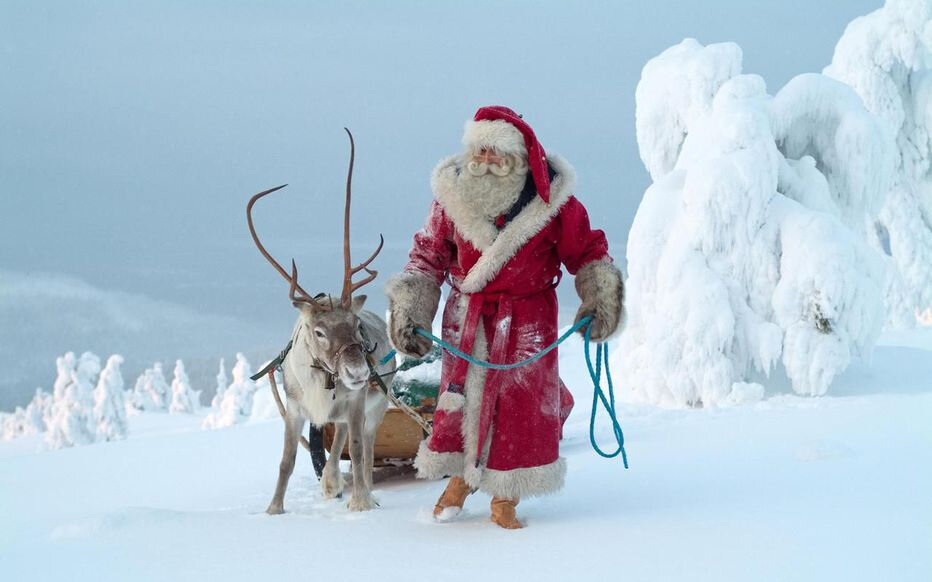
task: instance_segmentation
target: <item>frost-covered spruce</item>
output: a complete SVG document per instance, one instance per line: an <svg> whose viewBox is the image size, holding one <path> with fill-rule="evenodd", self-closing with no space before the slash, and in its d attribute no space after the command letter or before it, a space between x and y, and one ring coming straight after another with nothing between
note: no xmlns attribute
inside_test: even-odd
<svg viewBox="0 0 932 582"><path fill-rule="evenodd" d="M53 395L37 387L34 397L26 408L26 413L29 422L34 429L34 433L39 433L47 430L46 418L50 416L53 402Z"/></svg>
<svg viewBox="0 0 932 582"><path fill-rule="evenodd" d="M211 408L214 410L219 410L223 398L223 394L227 386L228 380L225 370L225 361L222 357L219 364L219 370L216 376L216 390L211 402Z"/></svg>
<svg viewBox="0 0 932 582"><path fill-rule="evenodd" d="M20 437L26 435L27 416L24 408L17 406L13 413L4 413L0 414L0 442L12 440Z"/></svg>
<svg viewBox="0 0 932 582"><path fill-rule="evenodd" d="M10 440L16 437L8 436L8 432L13 433L12 424L12 419L13 415L9 413L0 412L0 442Z"/></svg>
<svg viewBox="0 0 932 582"><path fill-rule="evenodd" d="M132 397L134 408L143 411L153 411L157 412L166 411L170 402L170 388L165 379L161 362L156 362L152 368L146 370L140 375L135 384Z"/></svg>
<svg viewBox="0 0 932 582"><path fill-rule="evenodd" d="M38 387L35 396L25 408L18 406L12 414L0 413L0 441L10 440L24 436L29 436L46 431L46 418L51 416L52 395Z"/></svg>
<svg viewBox="0 0 932 582"><path fill-rule="evenodd" d="M870 112L876 115L896 144L894 178L888 186L884 202L870 233L872 242L886 253L895 267L888 292L888 318L897 326L915 326L917 315L932 314L932 172L932 71L932 0L888 0L882 8L851 22L836 46L832 62L823 73L852 86Z"/></svg>
<svg viewBox="0 0 932 582"><path fill-rule="evenodd" d="M257 388L256 383L250 379L251 371L250 365L242 353L237 353L236 357L237 361L232 371L233 381L223 392L223 396L218 408L210 413L203 423L203 428L218 428L230 426L247 420L251 416L253 398Z"/></svg>
<svg viewBox="0 0 932 582"><path fill-rule="evenodd" d="M873 220L883 205L887 191L893 181L895 146L877 117L867 111L857 94L846 84L821 74L803 74L794 78L776 94L771 104L771 128L778 147L788 165L780 168L780 193L811 209L828 213L836 217L862 238L873 229Z"/></svg>
<svg viewBox="0 0 932 582"><path fill-rule="evenodd" d="M108 358L105 368L101 373L96 387L94 391L94 417L97 439L103 441L110 441L124 439L127 433L126 405L124 394L124 382L121 372L120 367L124 360L122 356L115 354Z"/></svg>
<svg viewBox="0 0 932 582"><path fill-rule="evenodd" d="M77 383L72 382L64 390L60 398L56 398L52 407L45 442L51 448L55 449L94 443L96 436L93 427L92 410L88 407Z"/></svg>
<svg viewBox="0 0 932 582"><path fill-rule="evenodd" d="M725 405L761 398L764 388L751 379L782 361L797 393L822 395L853 355L870 349L883 320L882 290L884 273L879 257L858 234L826 210L834 206L839 212L862 213L872 200L870 189L861 183L874 172L883 172L883 151L846 149L848 141L876 139L865 112L852 109L843 87L812 80L799 80L780 108L773 105L759 76L741 74L741 49L730 43L705 47L690 38L647 63L637 92L638 142L654 183L646 192L634 220L627 248L629 325L613 358L620 366L622 382L636 397L667 406ZM807 150L833 162L828 180ZM782 147L800 157L786 156L777 148L778 134ZM837 152L848 152L849 159L830 158ZM868 164L857 172L846 165ZM836 139L834 150L824 145ZM821 100L837 100L825 107ZM805 142L818 147L797 147Z"/></svg>
<svg viewBox="0 0 932 582"><path fill-rule="evenodd" d="M169 410L170 413L192 413L196 411L195 400L195 395L191 387L189 379L185 371L183 362L179 358L176 362L173 374L173 380L171 385L172 395Z"/></svg>
<svg viewBox="0 0 932 582"><path fill-rule="evenodd" d="M64 398L65 392L69 385L73 383L76 363L76 358L73 352L67 352L62 356L56 358L56 378L53 384L52 399L52 404L45 409L44 416L44 420L46 427L50 427L53 421L53 413L54 403Z"/></svg>
<svg viewBox="0 0 932 582"><path fill-rule="evenodd" d="M77 361L74 372L73 380L76 385L80 399L84 402L87 407L93 407L93 393L96 382L101 370L101 365L100 358L91 352L84 352Z"/></svg>
<svg viewBox="0 0 932 582"><path fill-rule="evenodd" d="M73 381L73 377L77 360L73 352L66 352L63 356L56 358L56 378L53 385L53 399L57 400L63 397L65 390Z"/></svg>
<svg viewBox="0 0 932 582"><path fill-rule="evenodd" d="M86 352L76 359L71 351L56 360L57 376L53 390L53 401L45 420L47 428L45 441L50 448L60 448L93 443L96 439L93 418L93 385L100 370L100 359L91 352Z"/></svg>

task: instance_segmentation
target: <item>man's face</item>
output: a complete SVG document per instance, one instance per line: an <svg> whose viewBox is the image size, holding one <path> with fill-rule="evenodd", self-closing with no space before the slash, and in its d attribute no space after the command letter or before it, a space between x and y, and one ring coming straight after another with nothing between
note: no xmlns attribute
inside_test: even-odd
<svg viewBox="0 0 932 582"><path fill-rule="evenodd" d="M501 166L504 158L498 155L493 149L483 148L472 156L472 160L478 163L492 164Z"/></svg>
<svg viewBox="0 0 932 582"><path fill-rule="evenodd" d="M467 169L470 174L477 177L483 176L490 172L496 176L503 177L509 175L516 166L516 161L514 156L510 155L502 155L490 148L482 148L470 154L467 165Z"/></svg>

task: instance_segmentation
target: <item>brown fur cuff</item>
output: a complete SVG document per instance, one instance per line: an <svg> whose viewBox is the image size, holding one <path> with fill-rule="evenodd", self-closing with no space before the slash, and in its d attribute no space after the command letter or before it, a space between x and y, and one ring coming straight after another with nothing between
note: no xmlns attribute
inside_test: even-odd
<svg viewBox="0 0 932 582"><path fill-rule="evenodd" d="M582 303L576 315L576 322L587 315L593 315L591 339L598 342L605 341L617 330L623 318L624 287L620 270L607 259L589 262L579 269L575 278L575 286Z"/></svg>
<svg viewBox="0 0 932 582"><path fill-rule="evenodd" d="M424 274L413 271L405 271L391 278L386 286L386 293L389 300L390 319L389 324L389 334L392 345L400 353L416 357L422 357L432 349L430 340L414 333L414 329L418 327L429 330L437 310L441 293L440 287Z"/></svg>

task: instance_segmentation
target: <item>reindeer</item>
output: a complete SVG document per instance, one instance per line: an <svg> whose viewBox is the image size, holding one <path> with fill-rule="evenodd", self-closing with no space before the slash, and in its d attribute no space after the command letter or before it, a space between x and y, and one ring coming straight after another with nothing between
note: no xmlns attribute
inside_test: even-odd
<svg viewBox="0 0 932 582"><path fill-rule="evenodd" d="M349 511L363 511L371 509L375 503L371 495L375 434L388 406L386 394L370 385L373 371L382 375L394 372L394 362L377 365L390 350L385 321L374 313L363 310L366 295L353 296L353 292L375 279L378 272L367 268L383 248L384 239L381 235L378 247L368 259L355 267L351 266L349 228L352 178L355 150L353 135L347 130L352 148L346 184L343 249L345 270L342 293L338 303L329 295L322 294L312 297L299 284L296 264L293 259L290 274L267 252L257 236L252 219L252 207L259 199L285 187L281 186L255 194L247 203L247 221L251 235L260 252L290 284L289 296L299 313L292 333L292 347L282 363L286 402L284 445L275 492L267 510L268 514L281 514L287 485L294 468L297 448L306 420L319 428L332 421L335 428L330 454L320 477L324 498L341 497L345 482L339 467L339 460L348 437L352 469L352 494L348 503ZM355 284L353 276L363 270L369 275Z"/></svg>

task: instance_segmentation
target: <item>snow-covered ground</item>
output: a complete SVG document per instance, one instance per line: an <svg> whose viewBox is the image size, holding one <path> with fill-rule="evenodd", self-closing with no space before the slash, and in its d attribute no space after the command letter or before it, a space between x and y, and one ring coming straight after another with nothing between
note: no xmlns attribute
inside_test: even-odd
<svg viewBox="0 0 932 582"><path fill-rule="evenodd" d="M129 440L37 453L41 435L0 444L0 571L3 580L242 580L321 579L332 574L350 579L549 580L573 578L619 580L931 580L932 569L932 328L883 338L870 364L856 362L836 380L828 397L793 396L784 379L770 378L768 398L753 405L714 409L668 410L626 403L621 409L631 469L625 472L618 460L602 460L590 449L587 433L591 392L581 366L578 341L561 351L562 372L578 398L562 449L570 464L567 486L559 496L522 501L518 511L529 527L520 531L502 531L487 520L488 499L480 493L469 499L460 521L447 524L433 524L430 511L443 483L400 478L376 486L381 507L369 513L349 513L343 501L321 499L308 457L302 454L286 498L286 515L272 517L263 513L274 487L281 444L281 422L274 421L201 431L203 416L147 413L130 418ZM608 441L608 426L603 421L598 434Z"/></svg>

